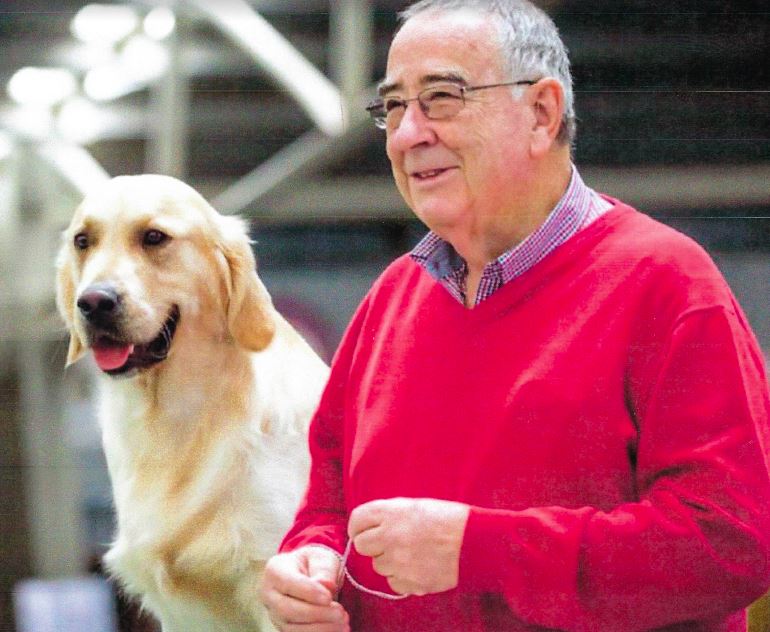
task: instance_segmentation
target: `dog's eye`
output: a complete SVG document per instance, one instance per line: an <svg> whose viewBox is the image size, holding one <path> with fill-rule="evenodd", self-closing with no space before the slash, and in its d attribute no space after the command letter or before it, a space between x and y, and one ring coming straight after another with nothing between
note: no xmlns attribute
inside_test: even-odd
<svg viewBox="0 0 770 632"><path fill-rule="evenodd" d="M86 233L80 233L75 236L73 241L75 248L80 250L84 250L88 248L90 244L89 243L89 239Z"/></svg>
<svg viewBox="0 0 770 632"><path fill-rule="evenodd" d="M162 244L168 240L169 236L162 232L158 230L154 229L150 229L145 232L143 238L143 244L146 246L157 246Z"/></svg>

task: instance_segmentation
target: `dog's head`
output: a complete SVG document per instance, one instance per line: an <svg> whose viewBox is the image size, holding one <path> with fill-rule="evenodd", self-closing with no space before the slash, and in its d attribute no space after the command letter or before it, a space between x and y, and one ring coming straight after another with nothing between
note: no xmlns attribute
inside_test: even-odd
<svg viewBox="0 0 770 632"><path fill-rule="evenodd" d="M65 232L57 263L57 306L70 332L70 342L67 363L75 362L90 347L101 370L112 375L129 375L159 365L173 352L175 341L183 331L188 338L196 336L232 341L254 351L262 350L271 341L275 328L274 311L268 293L256 275L254 258L243 222L237 218L219 215L194 189L173 178L158 175L118 176L85 197Z"/></svg>

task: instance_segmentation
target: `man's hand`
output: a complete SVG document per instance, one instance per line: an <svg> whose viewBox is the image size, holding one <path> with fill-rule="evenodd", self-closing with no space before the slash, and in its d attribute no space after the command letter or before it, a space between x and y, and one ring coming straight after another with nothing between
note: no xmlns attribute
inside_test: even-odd
<svg viewBox="0 0 770 632"><path fill-rule="evenodd" d="M462 503L431 499L394 498L369 502L359 506L352 512L348 526L348 533L358 553L372 558L375 571L386 577L392 590L401 594L422 595L450 590L458 584L460 550L470 508Z"/></svg>
<svg viewBox="0 0 770 632"><path fill-rule="evenodd" d="M341 605L333 600L340 564L336 555L329 550L316 546L305 546L291 552L279 554L271 558L266 566L261 589L260 598L267 608L272 622L280 632L349 632L349 616Z"/></svg>

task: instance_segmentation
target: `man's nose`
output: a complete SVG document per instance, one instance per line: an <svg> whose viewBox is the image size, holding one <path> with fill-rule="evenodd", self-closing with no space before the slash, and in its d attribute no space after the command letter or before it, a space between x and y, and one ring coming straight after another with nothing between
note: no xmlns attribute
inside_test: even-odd
<svg viewBox="0 0 770 632"><path fill-rule="evenodd" d="M435 142L436 138L431 119L428 118L423 111L418 101L414 100L407 103L401 120L397 128L389 132L389 141L394 148L404 150L422 144L430 144Z"/></svg>

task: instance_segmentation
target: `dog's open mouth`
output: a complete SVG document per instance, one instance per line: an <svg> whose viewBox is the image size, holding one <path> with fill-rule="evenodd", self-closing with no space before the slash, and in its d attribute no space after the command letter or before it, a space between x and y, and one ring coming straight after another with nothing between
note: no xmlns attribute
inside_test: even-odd
<svg viewBox="0 0 770 632"><path fill-rule="evenodd" d="M134 344L125 342L106 336L99 336L91 346L96 363L101 370L111 375L120 375L135 370L145 369L164 360L168 355L175 332L180 318L179 309L174 306L158 334L153 340L144 344Z"/></svg>

